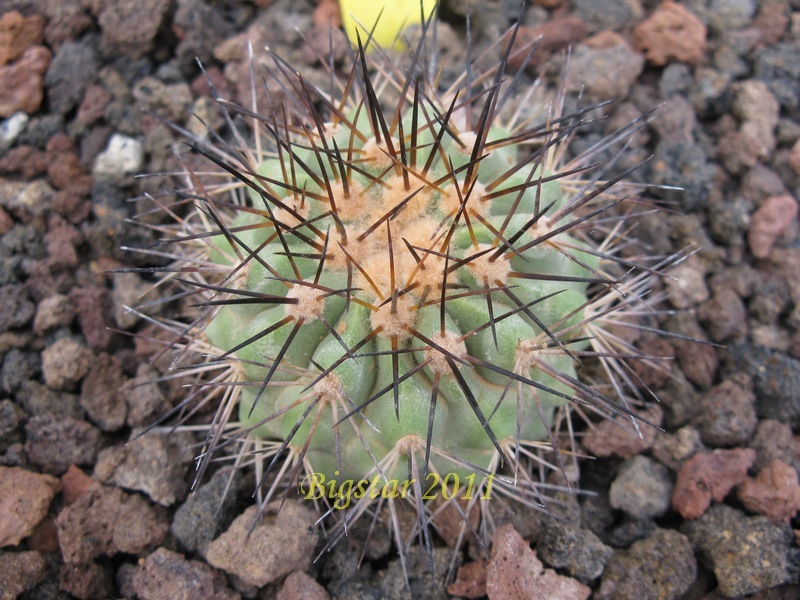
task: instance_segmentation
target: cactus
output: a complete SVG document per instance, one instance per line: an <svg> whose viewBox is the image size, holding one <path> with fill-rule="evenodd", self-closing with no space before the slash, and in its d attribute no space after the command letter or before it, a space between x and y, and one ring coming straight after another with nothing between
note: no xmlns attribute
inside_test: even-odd
<svg viewBox="0 0 800 600"><path fill-rule="evenodd" d="M359 41L349 75L323 92L277 57L268 89L291 97L262 113L216 98L227 113L251 120L257 143L251 147L218 138L215 144L197 141L190 146L220 169L214 176L190 171L179 204L194 203L187 215L168 209L178 219L167 242L176 261L166 279L180 284L197 309L189 325L169 321L185 370L199 376L201 384L171 413L191 417L193 404L219 403L199 461L198 481L214 456L238 446L237 463L256 463L261 508L312 474L336 484L315 498L342 526L371 509L388 506L394 535L403 536L393 503L406 502L419 514L418 530L430 545L429 526L434 507L449 503L464 515L491 493L540 503L540 474L565 467L572 441L559 435L574 404L606 414L634 415L628 404L637 380L620 356L636 354L617 330L639 312L656 266L640 267L615 252L626 225L624 172L610 175L613 162L590 164L596 154L624 141L642 122L636 123L568 162L563 158L570 139L593 107L564 114L561 94L537 124L530 119L526 96L519 100L519 78L505 75L511 42L494 68L478 75L471 66L444 92L422 74L425 33L402 69L388 61L380 50L367 55ZM579 376L585 361L597 360L611 381L594 387ZM432 473L444 483L435 501L423 499ZM407 482L401 495L396 482Z"/></svg>

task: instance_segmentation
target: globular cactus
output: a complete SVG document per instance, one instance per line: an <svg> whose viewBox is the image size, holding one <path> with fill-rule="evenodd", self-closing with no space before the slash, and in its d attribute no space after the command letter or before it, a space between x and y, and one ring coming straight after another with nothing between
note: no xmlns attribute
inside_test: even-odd
<svg viewBox="0 0 800 600"><path fill-rule="evenodd" d="M625 323L627 305L642 302L653 269L640 269L614 252L626 228L622 194L613 192L627 172L610 176L610 164L591 164L595 153L626 139L638 123L568 163L563 152L590 110L562 114L563 98L557 99L539 124L531 123L527 96L519 101L518 78L505 74L508 48L495 68L479 75L470 67L443 93L422 74L423 41L401 68L357 49L349 75L323 92L277 58L269 82L270 106L260 113L218 99L225 110L251 120L257 140L254 146L196 143L191 146L220 168L224 178L187 172L188 189L181 194L196 206L170 230L168 243L177 260L168 278L178 280L199 310L190 324L169 323L180 349L195 351L192 367L204 383L177 410L187 411L191 401L220 402L202 453L201 473L224 448L241 444L240 461L257 463L262 506L312 473L336 485L316 497L343 524L377 506L389 506L395 535L402 535L392 503L407 502L417 511L426 540L431 506L450 500L464 515L489 492L538 500L540 473L563 465L559 432L573 403L608 414L630 414L625 389L636 387L635 373L617 359L634 351L614 327ZM612 383L598 389L578 377L584 360L598 359ZM433 472L444 484L432 502L425 499Z"/></svg>

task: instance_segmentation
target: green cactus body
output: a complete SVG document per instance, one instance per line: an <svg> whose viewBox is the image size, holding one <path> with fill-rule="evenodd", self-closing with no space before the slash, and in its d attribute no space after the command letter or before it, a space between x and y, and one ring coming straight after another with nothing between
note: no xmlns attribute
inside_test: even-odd
<svg viewBox="0 0 800 600"><path fill-rule="evenodd" d="M204 330L210 344L229 352L233 347L249 385L238 406L242 425L258 436L291 441L326 478L361 480L375 469L375 457L430 446L456 458L437 461L436 470L466 478L477 468L487 472L499 445L545 439L554 410L571 394L563 380L576 377L576 362L552 341L579 337L588 280L596 276L597 258L579 250L581 244L566 232L536 243L555 227L541 213L552 214L566 202L556 181L538 182L550 175L535 166L508 174L519 158L515 144L485 150L479 163L469 161L478 136L413 126L410 107L403 119L406 140L393 139L391 149L376 140L364 110L350 127L327 125L320 135L295 140L288 157L267 159L258 166L257 188L249 191L251 211L241 211L230 225L231 237L217 237L212 259L220 265L239 266L242 254L248 258L234 287L246 297L268 296L276 302L224 306ZM521 401L504 400L510 380L507 371L537 384ZM324 233L325 260L307 243L315 231ZM514 253L503 246L501 231L528 249ZM490 127L485 145L510 137L510 132ZM316 419L307 415L312 403L330 406ZM336 160L322 151L339 148ZM570 350L581 350L586 342L572 343ZM401 479L401 473L385 473L388 479ZM417 139L413 158L411 131ZM448 287L442 308L442 285ZM271 359L282 357L275 370ZM286 320L266 336L262 333Z"/></svg>
<svg viewBox="0 0 800 600"><path fill-rule="evenodd" d="M625 174L604 182L608 165L595 166L593 151L563 164L564 143L581 124L585 111L565 115L561 99L544 125L497 117L508 91L502 75L509 48L499 66L474 84L462 78L441 94L412 68L407 72L391 64L374 72L361 49L339 96L316 89L291 69L280 68L281 89L297 93L289 105L258 118L256 109L240 111L254 122L256 150L196 144L194 148L232 176L205 188L193 177L188 192L199 206L181 221L174 245L187 295L201 298L192 325L177 331L202 358L190 367L213 381L199 401L222 400L207 435L198 477L223 448L242 442L241 459L257 463L262 510L280 490L313 473L339 483L335 497L318 498L334 515L357 518L374 498L354 484L364 481L393 508L394 495L381 495L401 481L411 486L407 500L420 517L419 528L427 536L429 518L440 504L424 502L423 491L431 472L463 492L474 487L472 499L455 493L442 499L474 500L502 467L502 493L519 496L530 505L540 500L538 485L550 469L564 469L563 449L574 452L573 438L559 435L573 401L601 414L633 414L628 401L638 393L636 375L617 356L635 356L635 349L613 328L642 315L654 261L644 268L616 256L615 242L624 235L626 216L611 186ZM606 387L594 387L583 381L582 362L587 356L598 359ZM383 106L375 90L388 87L400 92L395 106ZM392 511L392 529L403 554L403 533ZM599 149L606 150L642 124L635 124Z"/></svg>

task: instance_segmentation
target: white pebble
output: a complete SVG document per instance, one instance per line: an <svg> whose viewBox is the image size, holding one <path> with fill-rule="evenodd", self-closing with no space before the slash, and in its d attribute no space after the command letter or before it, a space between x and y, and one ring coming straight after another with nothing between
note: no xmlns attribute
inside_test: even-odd
<svg viewBox="0 0 800 600"><path fill-rule="evenodd" d="M97 156L93 170L93 175L98 178L120 180L126 176L141 170L144 164L144 145L136 139L119 134L113 134L110 139L106 149Z"/></svg>

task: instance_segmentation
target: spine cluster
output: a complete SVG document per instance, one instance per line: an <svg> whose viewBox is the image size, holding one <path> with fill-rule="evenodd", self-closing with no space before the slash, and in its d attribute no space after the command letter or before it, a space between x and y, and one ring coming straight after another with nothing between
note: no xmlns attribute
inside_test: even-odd
<svg viewBox="0 0 800 600"><path fill-rule="evenodd" d="M254 148L227 142L191 145L219 170L210 180L190 171L181 195L195 206L169 230L177 280L198 309L190 326L171 325L184 356L203 356L189 367L205 381L176 411L186 412L191 403L219 403L200 461L200 476L213 456L236 443L242 448L238 462L257 462L262 507L284 486L314 475L317 481L369 482L314 496L331 510L347 508L345 522L378 503L407 502L416 508L427 540L429 508L425 487L432 473L443 483L441 498L476 502L487 492L538 500L539 473L564 466L563 453L571 447L559 434L573 404L597 412L631 414L627 394L637 387L634 371L620 358L636 356L619 327L636 328L654 265L640 268L614 251L626 232L628 215L619 183L629 172L612 175L614 163L592 164L594 154L624 140L638 123L568 163L563 152L591 109L564 114L560 96L537 124L529 120L528 98L518 90L520 76L506 74L507 49L497 67L479 75L471 67L443 93L421 74L425 36L402 68L356 50L351 71L323 92L277 57L268 88L290 99L261 113L219 99L224 110L250 118L258 141ZM609 382L592 387L578 375L587 360L598 361ZM387 485L405 481L402 496L386 492Z"/></svg>

